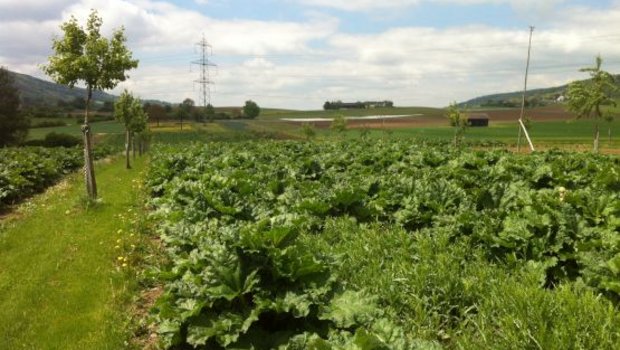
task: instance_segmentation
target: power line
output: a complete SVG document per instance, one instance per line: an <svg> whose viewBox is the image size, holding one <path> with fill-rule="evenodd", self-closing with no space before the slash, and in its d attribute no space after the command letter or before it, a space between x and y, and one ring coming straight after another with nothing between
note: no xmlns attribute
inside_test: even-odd
<svg viewBox="0 0 620 350"><path fill-rule="evenodd" d="M240 54L230 53L216 55L222 58L268 58L272 59L281 58L311 58L322 59L326 58L337 59L351 59L360 58L356 55L320 52L310 52L306 53L284 53L262 54ZM484 49L505 49L527 48L527 43L509 43L507 44L491 44L462 47L447 46L445 47L431 47L421 50L426 53L433 52L464 53ZM620 37L618 34L604 34L606 35L576 36L571 36L571 39L593 42L593 39L612 39ZM169 55L150 56L141 59L141 61L157 61L162 60L166 61L175 58L181 59L190 55L186 54L171 54ZM547 38L538 41L543 44L550 44L556 41ZM0 47L4 45L0 41ZM412 52L403 52L409 54Z"/></svg>
<svg viewBox="0 0 620 350"><path fill-rule="evenodd" d="M200 72L200 78L193 81L201 85L202 106L205 107L210 103L210 89L209 85L214 84L210 79L209 68L217 66L214 63L210 62L208 57L210 53L208 51L212 49L211 45L208 43L203 34L202 40L196 44L200 49L201 53L201 57L199 60L193 61L191 63L199 66Z"/></svg>

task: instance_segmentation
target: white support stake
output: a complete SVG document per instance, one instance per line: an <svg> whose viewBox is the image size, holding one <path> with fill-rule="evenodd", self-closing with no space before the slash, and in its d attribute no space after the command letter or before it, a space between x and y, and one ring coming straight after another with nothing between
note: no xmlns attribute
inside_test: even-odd
<svg viewBox="0 0 620 350"><path fill-rule="evenodd" d="M519 119L519 123L529 144L530 148L532 152L535 151L534 146L531 140L528 132L522 120L523 119Z"/></svg>

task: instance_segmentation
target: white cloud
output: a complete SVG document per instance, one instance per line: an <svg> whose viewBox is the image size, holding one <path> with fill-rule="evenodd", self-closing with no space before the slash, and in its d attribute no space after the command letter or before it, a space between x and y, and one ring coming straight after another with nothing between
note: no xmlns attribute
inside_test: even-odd
<svg viewBox="0 0 620 350"><path fill-rule="evenodd" d="M8 20L13 21L21 20L25 19L30 20L46 20L59 18L60 11L74 1L70 0L47 0L43 1L39 0L21 0L17 1L11 0L0 0L0 21Z"/></svg>
<svg viewBox="0 0 620 350"><path fill-rule="evenodd" d="M384 0L380 1L372 0L358 0L354 1L346 0L298 0L303 4L312 6L336 8L337 9L349 11L367 11L375 9L405 7L416 5L424 0Z"/></svg>
<svg viewBox="0 0 620 350"><path fill-rule="evenodd" d="M488 5L507 4L511 6L518 12L524 15L547 13L566 0L385 0L381 1L371 0L358 0L354 1L346 0L296 0L304 5L320 7L327 7L347 11L372 11L386 9L402 9L426 3L451 4L464 6L475 5Z"/></svg>

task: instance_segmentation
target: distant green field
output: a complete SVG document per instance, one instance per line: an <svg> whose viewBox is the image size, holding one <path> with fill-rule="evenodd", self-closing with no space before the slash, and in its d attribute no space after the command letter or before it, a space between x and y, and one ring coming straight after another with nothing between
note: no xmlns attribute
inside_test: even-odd
<svg viewBox="0 0 620 350"><path fill-rule="evenodd" d="M28 139L31 140L42 139L48 134L52 132L70 134L76 136L80 136L81 132L80 125L75 124L71 125L59 127L39 128L34 128L29 130ZM90 124L92 129L95 134L102 133L111 134L118 133L122 133L124 130L123 126L119 123L115 121L106 121L104 122L98 122Z"/></svg>
<svg viewBox="0 0 620 350"><path fill-rule="evenodd" d="M593 125L591 120L579 120L571 122L558 121L540 122L534 123L529 131L534 143L553 144L591 144L593 137ZM449 140L453 138L454 130L450 127L430 127L391 129L382 130L380 129L368 130L368 136L378 138L389 136L397 138L420 138L442 140ZM518 131L517 123L510 122L493 125L487 128L469 128L465 135L465 140L488 141L499 141L509 144L516 143ZM620 119L610 123L600 123L600 138L602 147L608 147L608 129L611 125L612 135L611 147L620 148ZM334 132L328 129L317 130L317 136L324 138L338 137ZM356 138L361 137L362 129L350 129L345 134L345 138ZM301 126L297 131L301 136Z"/></svg>
<svg viewBox="0 0 620 350"><path fill-rule="evenodd" d="M357 109L337 110L331 110L327 111L321 110L307 111L285 110L271 109L263 110L258 118L260 120L270 120L284 118L329 118L340 114L344 116L359 116L382 115L396 115L419 114L424 114L428 116L441 116L445 113L443 109L426 107L395 107L393 108Z"/></svg>
<svg viewBox="0 0 620 350"><path fill-rule="evenodd" d="M220 121L210 124L186 123L191 132L185 132L180 135L159 135L165 138L178 138L184 140L198 136L197 139L230 139L239 140L258 137L262 134L272 133L271 137L299 139L304 138L301 125L279 122L279 118L305 118L332 117L337 114L348 116L416 114L423 114L428 117L445 119L443 109L421 107L398 107L394 108L385 108L358 110L326 111L300 111L280 109L264 109L258 120L242 120ZM530 133L535 144L558 145L588 145L592 143L593 125L592 120L578 120L570 122L560 121L533 122ZM368 136L374 138L392 137L397 138L422 138L436 140L450 140L453 136L453 129L444 125L390 129L376 129L368 130ZM517 122L494 122L487 128L469 128L465 136L465 140L486 141L499 141L510 145L515 144L518 131ZM617 117L612 123L600 122L601 138L601 147L620 148L620 121ZM77 136L81 136L80 125L70 125L61 127L41 128L31 129L28 139L43 139L49 132L66 133ZM119 134L123 132L123 126L115 121L91 123L94 134ZM325 139L340 137L329 129L317 129L317 138ZM359 129L350 129L344 134L345 138L359 138L363 132ZM151 129L158 134L163 131L176 131L178 124L167 127L155 128ZM611 126L612 141L608 143L608 130Z"/></svg>

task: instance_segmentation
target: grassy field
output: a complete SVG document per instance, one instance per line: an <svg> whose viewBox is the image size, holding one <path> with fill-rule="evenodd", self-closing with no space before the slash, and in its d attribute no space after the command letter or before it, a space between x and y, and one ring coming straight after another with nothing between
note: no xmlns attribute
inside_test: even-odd
<svg viewBox="0 0 620 350"><path fill-rule="evenodd" d="M82 136L81 125L75 124L65 126L42 128L34 128L29 130L28 139L30 140L43 139L48 134L52 132L69 134L75 136ZM94 134L98 134L103 133L108 134L123 133L124 131L123 125L115 121L104 121L90 124Z"/></svg>
<svg viewBox="0 0 620 350"><path fill-rule="evenodd" d="M214 123L200 124L188 124L182 133L178 125L169 125L159 128L153 128L157 135L162 131L168 133L167 138L178 138L182 140L187 140L192 138L218 140L242 140L255 137L260 134L270 134L276 138L305 139L301 125L280 122L273 120L252 120L218 121ZM530 132L532 138L535 144L565 146L575 145L589 147L592 142L592 120L577 120L572 122L560 121L546 121L533 123ZM434 140L452 140L454 133L454 129L446 125L442 126L372 129L349 129L342 136L329 129L316 129L317 138L321 139L344 138L351 139L360 138L363 133L372 138L420 138ZM476 141L498 141L509 145L516 144L518 129L517 122L497 122L492 124L487 128L469 128L466 133L465 140ZM620 136L620 119L610 123L600 123L601 148L620 148ZM612 131L612 139L609 143L607 133L610 126Z"/></svg>
<svg viewBox="0 0 620 350"><path fill-rule="evenodd" d="M426 107L395 107L393 108L357 109L353 109L333 111L316 110L312 111L281 110L275 109L269 109L262 111L258 119L261 120L271 120L283 118L330 118L336 115L351 116L389 115L397 115L420 114L435 116L442 116L444 112L443 109Z"/></svg>
<svg viewBox="0 0 620 350"><path fill-rule="evenodd" d="M559 146L568 145L591 145L593 138L592 120L578 120L572 122L556 121L538 122L533 124L530 133L534 143L549 145L555 144ZM435 140L452 140L455 130L449 126L439 127L403 128L393 129L370 129L363 131L365 129L349 129L343 136L348 139L359 138L363 132L367 132L367 136L375 138L393 137L398 138L421 138ZM470 128L466 131L465 140L484 141L499 141L510 145L516 143L518 128L517 123L507 122L492 125L487 128ZM620 119L610 123L601 123L601 130L600 141L601 147L620 148L620 123ZM318 129L316 134L321 138L337 138L342 136L329 129ZM288 131L303 137L301 126ZM612 130L612 139L610 144L607 135L609 125Z"/></svg>
<svg viewBox="0 0 620 350"><path fill-rule="evenodd" d="M286 117L301 118L330 117L329 112L319 111L297 111L269 110L261 118L254 120L217 121L213 123L201 123L185 122L182 131L179 123L171 122L163 123L158 127L151 123L151 129L156 136L165 134L167 139L179 138L179 142L190 139L205 140L243 140L260 136L268 136L277 138L304 139L301 125L279 122L278 119ZM566 146L567 145L588 145L592 143L593 128L591 119L570 121L541 121L533 123L530 132L535 144ZM438 120L437 126L407 127L388 129L377 128L364 131L360 129L349 129L343 137L352 139L359 137L362 132L373 138L393 137L398 138L420 138L436 140L450 140L453 136L453 129L443 123L445 119L439 110L429 110ZM482 141L499 141L510 145L515 144L518 131L517 122L492 122L489 128L469 128L465 136L465 140ZM617 119L611 123L600 122L601 147L620 148L620 123ZM42 139L49 132L66 133L76 136L81 136L80 125L72 126L30 129L29 139ZM123 126L116 122L100 122L91 124L96 134L122 134ZM329 129L317 129L317 137L325 139L342 137ZM423 113L424 108L395 108L395 114L406 113ZM342 111L352 115L363 115L358 111ZM608 130L610 126L612 131L612 141L608 142ZM373 109L365 111L370 114Z"/></svg>
<svg viewBox="0 0 620 350"><path fill-rule="evenodd" d="M137 181L146 163L140 159L131 171L123 169L124 161L118 159L96 165L101 203L89 207L83 199L83 180L80 173L73 174L55 187L23 204L14 212L0 219L0 320L0 349L125 349L131 313L127 312L138 282L130 268L144 253L141 249L143 238L133 230L141 219L138 215L142 208Z"/></svg>

